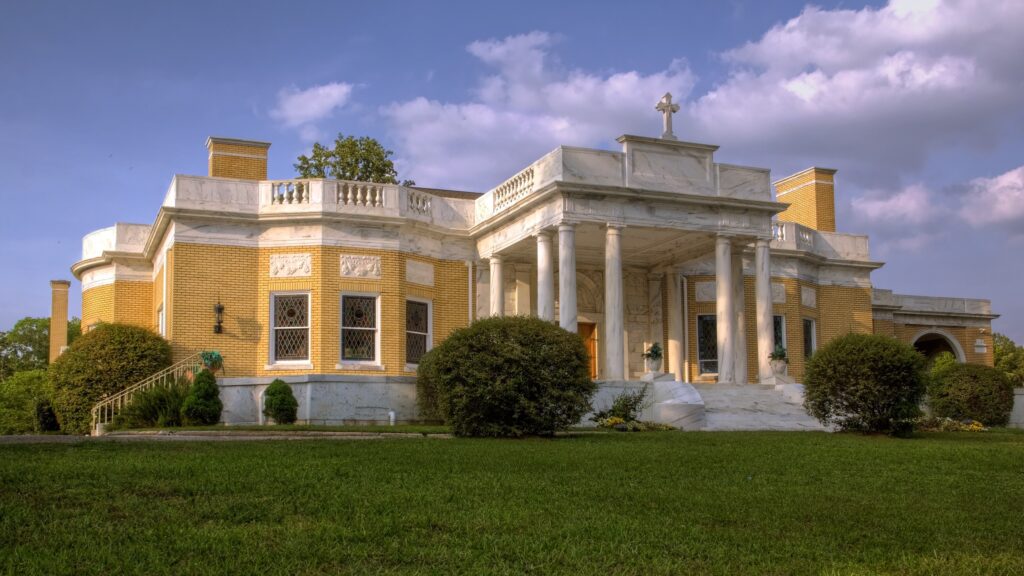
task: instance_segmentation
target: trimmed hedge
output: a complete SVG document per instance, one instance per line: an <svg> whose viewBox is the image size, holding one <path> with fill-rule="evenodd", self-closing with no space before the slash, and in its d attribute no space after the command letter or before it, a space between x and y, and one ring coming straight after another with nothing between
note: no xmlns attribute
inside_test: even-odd
<svg viewBox="0 0 1024 576"><path fill-rule="evenodd" d="M295 422L297 418L297 410L298 404L296 399L290 386L282 380L276 378L268 387L264 394L264 407L263 411L264 415L272 419L278 424L291 424Z"/></svg>
<svg viewBox="0 0 1024 576"><path fill-rule="evenodd" d="M214 374L209 370L202 370L194 379L188 393L181 406L181 420L184 425L210 425L217 424L220 420L223 404L219 397L219 391Z"/></svg>
<svg viewBox="0 0 1024 576"><path fill-rule="evenodd" d="M188 383L180 381L169 387L160 386L134 394L132 401L114 419L114 428L135 428L176 427L182 425L182 407L188 393Z"/></svg>
<svg viewBox="0 0 1024 576"><path fill-rule="evenodd" d="M50 366L49 376L54 388L54 408L62 429L67 433L82 434L89 432L90 410L103 396L116 393L171 365L172 356L170 344L151 330L124 324L101 324L79 338Z"/></svg>
<svg viewBox="0 0 1024 576"><path fill-rule="evenodd" d="M920 416L920 404L927 388L926 359L912 347L889 337L863 334L849 334L834 340L815 353L808 362L804 379L805 393L805 409L825 425L833 425L842 430L869 432L883 432L895 435L904 435L913 430L913 421Z"/></svg>
<svg viewBox="0 0 1024 576"><path fill-rule="evenodd" d="M1014 398L1013 385L1005 372L989 366L974 364L958 364L946 368L936 374L930 386L928 403L936 416L962 420L969 419L978 421L987 426L1006 426L1013 408Z"/></svg>
<svg viewBox="0 0 1024 576"><path fill-rule="evenodd" d="M527 317L504 317L478 320L469 326L455 331L441 344L423 357L418 369L417 394L421 417L442 419L459 436L503 436L550 435L577 423L591 408L590 400L597 386L589 377L589 355L580 337L549 322Z"/></svg>

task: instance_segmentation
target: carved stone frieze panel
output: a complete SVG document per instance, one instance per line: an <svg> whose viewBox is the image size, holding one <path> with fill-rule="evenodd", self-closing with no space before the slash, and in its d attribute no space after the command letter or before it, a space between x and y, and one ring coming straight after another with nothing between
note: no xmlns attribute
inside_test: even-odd
<svg viewBox="0 0 1024 576"><path fill-rule="evenodd" d="M356 255L342 254L340 258L340 273L341 277L353 278L378 279L381 277L380 256Z"/></svg>
<svg viewBox="0 0 1024 576"><path fill-rule="evenodd" d="M434 286L434 268L433 264L415 260L406 260L406 280L409 282L429 286Z"/></svg>
<svg viewBox="0 0 1024 576"><path fill-rule="evenodd" d="M311 275L311 255L308 253L299 253L297 254L272 254L270 257L270 264L269 273L270 277L275 278L307 277Z"/></svg>

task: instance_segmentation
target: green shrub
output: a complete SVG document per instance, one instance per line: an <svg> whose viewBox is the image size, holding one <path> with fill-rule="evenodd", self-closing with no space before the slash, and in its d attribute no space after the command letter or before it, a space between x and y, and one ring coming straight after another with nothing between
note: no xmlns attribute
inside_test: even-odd
<svg viewBox="0 0 1024 576"><path fill-rule="evenodd" d="M826 425L835 425L838 429L868 432L883 432L895 435L903 435L912 431L914 420L920 416L919 406L926 389L925 358L910 346L884 336L857 334L849 334L834 340L814 354L808 362L804 379L805 391L805 406L809 413Z"/></svg>
<svg viewBox="0 0 1024 576"><path fill-rule="evenodd" d="M642 388L631 390L625 390L616 396L611 405L608 409L594 412L591 420L598 423L613 418L619 419L625 423L638 421L643 410L648 390L646 383Z"/></svg>
<svg viewBox="0 0 1024 576"><path fill-rule="evenodd" d="M951 418L957 420L976 420L987 426L1005 426L1013 407L1014 397L1013 386L1005 372L989 366L974 364L958 364L944 369L933 380L929 389L929 404L935 416Z"/></svg>
<svg viewBox="0 0 1024 576"><path fill-rule="evenodd" d="M297 418L297 410L298 404L291 388L288 384L279 379L275 379L268 387L264 394L264 407L263 411L264 415L272 419L276 424L291 424L295 422Z"/></svg>
<svg viewBox="0 0 1024 576"><path fill-rule="evenodd" d="M19 434L55 430L56 426L52 419L52 411L48 411L51 418L47 418L47 411L52 395L52 388L48 382L45 370L29 370L16 373L0 382L0 434Z"/></svg>
<svg viewBox="0 0 1024 576"><path fill-rule="evenodd" d="M596 387L590 378L588 353L580 337L549 322L528 317L507 317L478 320L468 327L456 330L443 343L426 354L420 363L417 381L418 401L422 417L439 417L452 427L453 433L460 436L503 436L548 435L577 423L591 408L590 401Z"/></svg>
<svg viewBox="0 0 1024 576"><path fill-rule="evenodd" d="M130 325L116 324L101 324L79 338L50 367L49 375L54 388L54 408L63 430L69 433L79 434L88 432L90 421L90 410L102 397L116 393L169 366L172 358L170 345L162 338L150 330Z"/></svg>
<svg viewBox="0 0 1024 576"><path fill-rule="evenodd" d="M195 378L181 407L181 418L184 425L210 425L219 423L223 405L219 397L219 391L215 377L211 371L203 370Z"/></svg>
<svg viewBox="0 0 1024 576"><path fill-rule="evenodd" d="M122 410L115 418L113 424L113 428L137 428L176 427L182 425L181 413L183 404L188 394L188 382L182 381L169 386L159 386L134 394L131 403Z"/></svg>

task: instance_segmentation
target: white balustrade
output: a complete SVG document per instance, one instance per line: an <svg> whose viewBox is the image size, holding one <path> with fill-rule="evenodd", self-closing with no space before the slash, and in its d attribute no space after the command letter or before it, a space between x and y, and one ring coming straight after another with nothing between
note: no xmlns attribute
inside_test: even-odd
<svg viewBox="0 0 1024 576"><path fill-rule="evenodd" d="M340 206L384 207L385 202L384 186L379 184L358 182L340 181L336 183L336 202Z"/></svg>
<svg viewBox="0 0 1024 576"><path fill-rule="evenodd" d="M430 216L432 207L432 196L428 194L415 190L409 189L407 199L408 211L414 214Z"/></svg>
<svg viewBox="0 0 1024 576"><path fill-rule="evenodd" d="M494 212L497 213L514 204L526 196L531 192L533 187L534 171L533 167L529 167L506 181L494 189Z"/></svg>
<svg viewBox="0 0 1024 576"><path fill-rule="evenodd" d="M809 250L813 248L813 238L811 231L801 226L797 226L797 245L799 249Z"/></svg>
<svg viewBox="0 0 1024 576"><path fill-rule="evenodd" d="M292 181L271 181L271 194L270 201L272 205L285 205L306 204L310 203L310 186L308 181L296 180Z"/></svg>
<svg viewBox="0 0 1024 576"><path fill-rule="evenodd" d="M782 242L786 240L786 227L783 222L773 221L772 226L772 238L777 241Z"/></svg>

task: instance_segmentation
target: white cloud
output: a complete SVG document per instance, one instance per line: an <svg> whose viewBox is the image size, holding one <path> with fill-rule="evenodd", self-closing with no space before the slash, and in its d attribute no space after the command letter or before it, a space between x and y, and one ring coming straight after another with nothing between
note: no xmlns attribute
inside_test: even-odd
<svg viewBox="0 0 1024 576"><path fill-rule="evenodd" d="M470 100L459 102L444 102L419 98L386 106L380 111L388 120L395 139L401 173L427 185L486 190L560 144L594 146L611 142L614 137L626 132L654 133L660 123L653 107L666 90L682 100L691 90L695 80L684 61L667 62L667 69L649 74L633 71L599 74L576 70L562 70L553 64L549 52L555 38L542 31L499 39L475 42L466 47L470 54L494 69L494 73L482 78Z"/></svg>
<svg viewBox="0 0 1024 576"><path fill-rule="evenodd" d="M867 187L886 188L904 176L918 172L933 151L944 147L994 143L1010 117L1020 117L1019 95L1024 82L1024 68L1015 60L1024 50L1024 35L1017 30L1024 19L1024 3L1017 0L954 0L946 2L894 0L884 7L855 10L826 10L808 6L800 15L772 28L759 38L721 55L730 69L726 80L695 98L687 109L698 138L718 143L733 156L787 171L806 167L795 162L841 166L845 178Z"/></svg>
<svg viewBox="0 0 1024 576"><path fill-rule="evenodd" d="M1024 231L1024 165L992 178L977 178L968 183L968 192L964 200L960 213L968 222L975 226L997 225L1016 226Z"/></svg>
<svg viewBox="0 0 1024 576"><path fill-rule="evenodd" d="M278 95L276 107L270 111L270 117L290 128L298 128L305 139L309 136L318 134L315 123L331 116L335 110L342 107L349 101L353 88L351 84L339 82L315 86L302 90L293 86L281 90Z"/></svg>
<svg viewBox="0 0 1024 576"><path fill-rule="evenodd" d="M854 198L852 202L852 207L855 214L863 219L876 222L893 223L900 226L925 224L933 220L941 210L933 201L931 192L924 186L920 184L913 184L892 195L877 192Z"/></svg>

